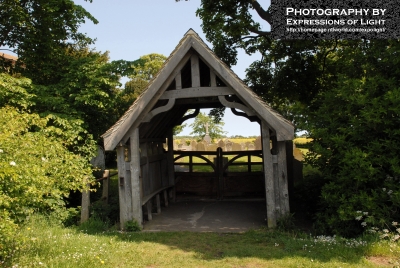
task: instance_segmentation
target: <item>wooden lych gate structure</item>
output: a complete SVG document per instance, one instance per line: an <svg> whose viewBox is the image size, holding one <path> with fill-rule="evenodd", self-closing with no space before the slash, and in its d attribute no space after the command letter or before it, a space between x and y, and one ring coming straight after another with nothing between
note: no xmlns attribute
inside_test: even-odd
<svg viewBox="0 0 400 268"><path fill-rule="evenodd" d="M184 36L164 64L161 70L150 82L147 87L126 112L103 136L105 150L110 151L116 148L118 165L120 210L120 221L122 230L127 221L134 220L141 224L143 220L143 213L142 208L147 208L151 216L152 200L156 202L159 208L160 194L164 193L165 202L168 202L167 190L173 193L176 185L176 175L174 167L173 134L173 127L182 124L185 120L195 117L202 108L216 108L224 106L230 108L235 115L245 117L260 124L262 143L262 149L261 153L263 170L268 227L275 227L277 219L281 216L289 213L289 202L287 177L286 146L286 141L291 141L294 137L294 128L292 124L272 109L239 79L208 47L191 28ZM192 114L186 115L188 110L195 110ZM167 142L167 150L162 146ZM273 149L271 153L271 142Z"/></svg>

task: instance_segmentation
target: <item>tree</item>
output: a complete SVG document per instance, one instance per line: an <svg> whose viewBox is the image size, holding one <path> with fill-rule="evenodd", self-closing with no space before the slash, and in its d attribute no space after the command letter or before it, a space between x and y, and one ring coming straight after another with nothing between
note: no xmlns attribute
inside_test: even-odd
<svg viewBox="0 0 400 268"><path fill-rule="evenodd" d="M217 124L212 116L208 116L204 113L200 112L195 119L193 123L189 125L193 130L190 134L191 135L196 135L197 139L202 140L206 134L206 124L208 124L208 128L209 134L212 140L214 140L221 137L226 133L222 128L225 122L221 121L220 120Z"/></svg>
<svg viewBox="0 0 400 268"><path fill-rule="evenodd" d="M400 159L398 155L400 148L400 133L398 129L398 123L400 119L400 70L397 56L400 52L400 40L355 40L341 42L340 47L329 60L331 65L336 65L335 71L336 81L335 86L314 100L319 104L317 108L310 114L307 127L313 140L311 146L308 161L318 168L322 174L321 178L324 182L322 189L320 203L320 210L317 214L318 224L322 231L349 236L355 235L371 227L387 228L394 221L399 221L400 193Z"/></svg>
<svg viewBox="0 0 400 268"><path fill-rule="evenodd" d="M87 188L87 183L93 183L94 181L89 161L95 151L95 144L91 137L83 127L83 121L70 117L57 117L52 114L44 116L31 112L34 102L35 95L31 93L34 87L29 79L13 77L5 73L0 73L0 144L0 224L2 231L0 235L0 263L7 261L7 256L13 255L23 241L17 235L18 225L35 212L50 213L61 221L66 220L71 213L66 208L66 198L72 190L82 190Z"/></svg>
<svg viewBox="0 0 400 268"><path fill-rule="evenodd" d="M55 116L66 116L82 120L87 131L97 140L118 118L116 111L119 80L119 73L115 70L116 66L109 62L107 53L94 52L84 48L79 50L68 50L69 57L66 57L64 64L66 71L53 70L54 76L58 76L60 80L48 85L36 85L33 89L35 105L32 109L43 116L51 114Z"/></svg>
<svg viewBox="0 0 400 268"><path fill-rule="evenodd" d="M225 0L216 2L211 0L201 0L201 6L196 13L203 22L202 27L208 41L212 42L214 52L224 61L229 65L235 65L237 61L237 48L243 48L247 53L251 54L257 52L264 53L266 47L269 43L270 39L269 37L270 33L264 30L267 23L271 24L271 17L269 11L262 7L258 1L248 0ZM255 10L261 20L266 23L262 25L253 19L250 10Z"/></svg>
<svg viewBox="0 0 400 268"><path fill-rule="evenodd" d="M75 4L72 0L58 0L54 1L36 0L21 0L17 1L11 0L3 0L1 5L0 16L0 47L7 47L19 56L18 64L22 67L19 71L26 76L31 78L35 84L39 83L43 85L58 79L50 75L54 69L63 69L63 64L65 55L62 51L70 47L78 45L85 47L94 41L78 31L80 24L84 23L87 18L94 23L98 21L88 12L80 6ZM38 71L41 76L35 76Z"/></svg>
<svg viewBox="0 0 400 268"><path fill-rule="evenodd" d="M153 53L142 56L138 59L130 63L132 68L131 72L129 76L130 80L125 83L125 87L123 91L120 96L120 108L122 112L125 112L136 99L143 91L146 87L150 80L153 79L158 72L161 68L167 57L161 54Z"/></svg>

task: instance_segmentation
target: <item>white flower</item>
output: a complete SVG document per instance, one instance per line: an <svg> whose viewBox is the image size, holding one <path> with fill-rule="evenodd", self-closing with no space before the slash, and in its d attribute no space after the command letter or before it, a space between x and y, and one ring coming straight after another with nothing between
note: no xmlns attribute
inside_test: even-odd
<svg viewBox="0 0 400 268"><path fill-rule="evenodd" d="M16 162L12 161L9 163L11 166L16 166Z"/></svg>
<svg viewBox="0 0 400 268"><path fill-rule="evenodd" d="M45 157L41 157L41 159L43 162L47 162L47 159Z"/></svg>
<svg viewBox="0 0 400 268"><path fill-rule="evenodd" d="M361 220L362 218L362 216L359 216L355 218L357 221Z"/></svg>
<svg viewBox="0 0 400 268"><path fill-rule="evenodd" d="M367 224L366 222L362 222L361 224L364 228Z"/></svg>
<svg viewBox="0 0 400 268"><path fill-rule="evenodd" d="M390 231L387 229L383 229L384 234L385 233L388 233Z"/></svg>
<svg viewBox="0 0 400 268"><path fill-rule="evenodd" d="M368 215L368 212L363 212L364 215Z"/></svg>
<svg viewBox="0 0 400 268"><path fill-rule="evenodd" d="M362 211L357 211L357 213L362 213Z"/></svg>
<svg viewBox="0 0 400 268"><path fill-rule="evenodd" d="M393 191L391 190L390 190L387 192L389 195L392 194Z"/></svg>
<svg viewBox="0 0 400 268"><path fill-rule="evenodd" d="M398 224L398 222L394 222L393 220L392 224L393 226L397 226Z"/></svg>
<svg viewBox="0 0 400 268"><path fill-rule="evenodd" d="M400 228L397 228L396 230L399 234L400 232Z"/></svg>
<svg viewBox="0 0 400 268"><path fill-rule="evenodd" d="M4 152L1 148L0 151L0 153L3 153Z"/></svg>
<svg viewBox="0 0 400 268"><path fill-rule="evenodd" d="M383 191L386 191L386 188L382 188Z"/></svg>

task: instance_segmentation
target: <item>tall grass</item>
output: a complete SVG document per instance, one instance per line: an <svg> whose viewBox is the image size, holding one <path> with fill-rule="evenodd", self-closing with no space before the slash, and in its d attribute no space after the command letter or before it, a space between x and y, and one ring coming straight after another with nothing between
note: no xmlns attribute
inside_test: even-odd
<svg viewBox="0 0 400 268"><path fill-rule="evenodd" d="M378 241L373 237L366 237L356 240L349 240L331 237L312 237L305 234L294 232L280 232L263 229L250 231L243 234L194 233L187 232L129 233L123 233L113 229L106 230L100 221L92 220L88 223L79 227L65 228L56 225L41 217L35 217L23 229L22 234L25 240L25 245L10 265L14 267L125 267L377 267L377 262L394 266L399 265L400 248L398 244L386 241Z"/></svg>

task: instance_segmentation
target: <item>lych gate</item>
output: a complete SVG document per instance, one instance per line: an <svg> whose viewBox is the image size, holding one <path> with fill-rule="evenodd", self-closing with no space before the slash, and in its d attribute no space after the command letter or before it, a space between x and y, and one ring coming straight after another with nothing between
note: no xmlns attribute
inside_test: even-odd
<svg viewBox="0 0 400 268"><path fill-rule="evenodd" d="M273 110L239 79L207 46L193 30L189 30L172 53L156 76L149 84L146 89L131 106L115 125L108 130L103 136L105 149L109 151L117 148L121 229L128 220L136 220L142 224L143 218L142 206L147 207L151 212L152 200L160 202L160 193L164 193L165 202L168 202L167 190L173 190L176 185L174 163L173 138L173 127L182 124L185 120L195 117L201 108L216 108L225 106L232 109L233 114L245 117L260 124L262 141L262 160L268 227L275 227L277 218L289 212L288 182L286 155L286 141L291 141L294 136L294 128L292 124ZM186 115L189 109L195 110L192 114ZM163 148L163 143L167 143L167 150ZM271 141L273 146L273 155L270 148Z"/></svg>

